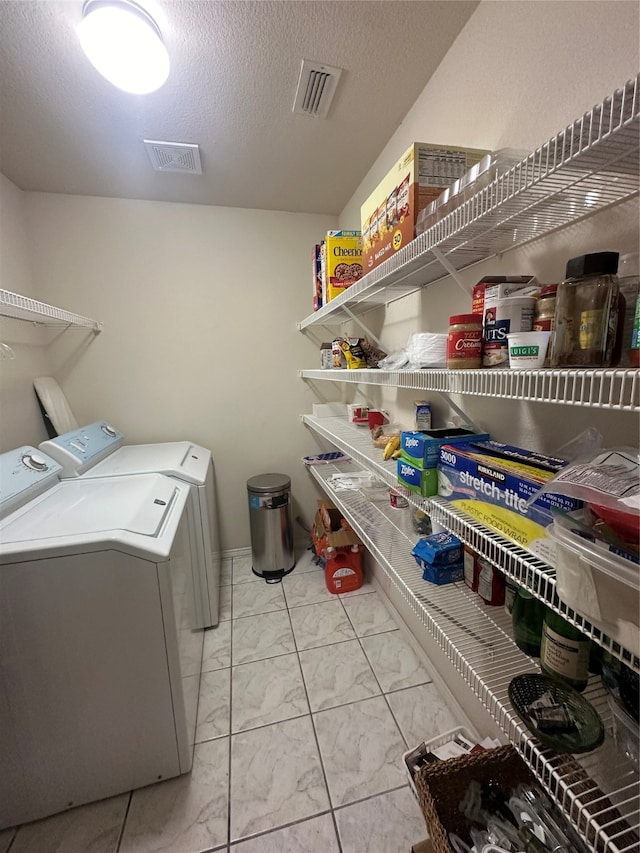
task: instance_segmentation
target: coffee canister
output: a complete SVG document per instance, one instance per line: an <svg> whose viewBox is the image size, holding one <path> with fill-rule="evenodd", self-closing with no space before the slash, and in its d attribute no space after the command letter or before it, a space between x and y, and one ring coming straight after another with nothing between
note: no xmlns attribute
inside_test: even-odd
<svg viewBox="0 0 640 853"><path fill-rule="evenodd" d="M497 300L485 309L484 328L482 350L482 363L484 367L508 367L509 360L507 334L514 332L532 331L535 311L537 301L535 297L524 297L512 296Z"/></svg>

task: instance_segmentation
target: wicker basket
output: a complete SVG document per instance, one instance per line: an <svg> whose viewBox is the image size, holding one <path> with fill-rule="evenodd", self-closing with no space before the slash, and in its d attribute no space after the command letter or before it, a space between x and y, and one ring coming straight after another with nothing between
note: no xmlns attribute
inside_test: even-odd
<svg viewBox="0 0 640 853"><path fill-rule="evenodd" d="M532 775L513 747L508 745L427 765L416 773L415 782L428 833L433 845L434 853L454 853L447 837L450 831L471 843L467 829L468 821L458 809L472 779L481 783L497 782L506 797L510 797L512 791L520 782L534 784Z"/></svg>

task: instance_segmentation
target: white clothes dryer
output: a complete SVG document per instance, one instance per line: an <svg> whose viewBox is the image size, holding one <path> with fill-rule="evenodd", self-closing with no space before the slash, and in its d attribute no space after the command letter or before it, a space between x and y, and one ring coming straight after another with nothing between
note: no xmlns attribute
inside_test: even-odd
<svg viewBox="0 0 640 853"><path fill-rule="evenodd" d="M84 479L100 477L127 476L137 474L160 473L190 485L191 497L196 525L196 547L199 570L198 618L200 627L206 628L217 625L219 620L220 552L216 499L215 474L211 451L187 441L133 445L124 445L124 435L105 421L98 421L42 442L39 448L62 465L61 478L80 477Z"/></svg>
<svg viewBox="0 0 640 853"><path fill-rule="evenodd" d="M190 771L193 755L204 632L197 627L195 608L195 563L191 545L194 525L189 485L157 474L60 481L60 466L35 448L25 447L0 455L0 756L0 828L13 826Z"/></svg>

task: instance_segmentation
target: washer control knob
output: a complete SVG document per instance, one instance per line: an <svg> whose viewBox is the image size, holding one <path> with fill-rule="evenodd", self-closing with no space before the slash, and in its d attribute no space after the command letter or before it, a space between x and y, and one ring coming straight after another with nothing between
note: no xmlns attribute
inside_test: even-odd
<svg viewBox="0 0 640 853"><path fill-rule="evenodd" d="M101 425L101 430L109 437L115 437L117 433L116 432L116 431L113 427L108 424L105 424Z"/></svg>
<svg viewBox="0 0 640 853"><path fill-rule="evenodd" d="M40 454L36 453L25 453L22 458L22 462L26 467L36 471L44 471L48 470L47 460Z"/></svg>

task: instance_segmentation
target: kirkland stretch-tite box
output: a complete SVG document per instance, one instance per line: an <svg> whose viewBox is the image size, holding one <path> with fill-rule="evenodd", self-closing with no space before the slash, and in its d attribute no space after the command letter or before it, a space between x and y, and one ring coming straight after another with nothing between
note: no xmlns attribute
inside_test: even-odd
<svg viewBox="0 0 640 853"><path fill-rule="evenodd" d="M525 464L516 457L506 458L482 452L471 443L445 445L441 447L438 468L438 494L447 499L466 514L488 527L495 530L521 547L539 556L551 565L555 565L555 551L552 541L547 537L546 529L553 521L552 509L557 508L568 513L581 507L581 502L569 497L553 493L545 493L528 506L528 500L546 483L554 477L553 471ZM520 449L509 448L510 453Z"/></svg>
<svg viewBox="0 0 640 853"><path fill-rule="evenodd" d="M460 178L490 151L484 150L415 142L407 149L361 207L361 227L363 242L363 266L366 274L415 238L415 228L419 212L439 196L444 189Z"/></svg>

